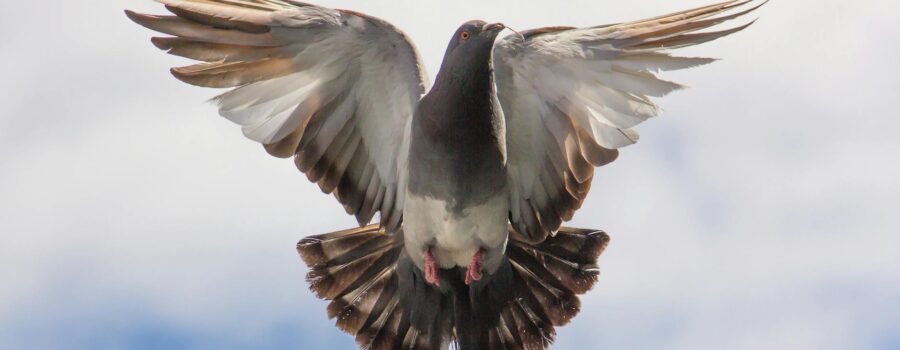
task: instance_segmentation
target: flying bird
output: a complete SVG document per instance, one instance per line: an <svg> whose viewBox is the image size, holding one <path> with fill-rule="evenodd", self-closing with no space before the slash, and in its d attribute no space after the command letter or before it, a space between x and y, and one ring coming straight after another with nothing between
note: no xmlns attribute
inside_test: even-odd
<svg viewBox="0 0 900 350"><path fill-rule="evenodd" d="M580 311L579 295L590 290L598 278L597 259L610 241L605 232L564 227L588 195L595 168L615 161L621 148L639 141L633 127L660 113L652 100L684 87L658 77L658 73L709 64L714 59L673 56L668 50L701 44L742 30L754 22L723 30L706 29L747 14L762 5L749 0L733 0L644 20L582 28L555 26L512 33L498 40L505 24L468 21L453 33L434 83L431 87L416 49L404 33L384 20L353 11L332 9L291 0L159 0L172 15L149 15L125 11L130 20L168 36L152 38L155 47L201 63L170 70L175 77L194 86L232 89L215 98L220 115L241 126L246 137L261 144L272 157L293 158L297 168L326 193L334 195L361 227L307 238L296 247L310 269L307 279L317 296L330 301L327 314L365 349L544 349L554 341L555 327L565 325Z"/></svg>

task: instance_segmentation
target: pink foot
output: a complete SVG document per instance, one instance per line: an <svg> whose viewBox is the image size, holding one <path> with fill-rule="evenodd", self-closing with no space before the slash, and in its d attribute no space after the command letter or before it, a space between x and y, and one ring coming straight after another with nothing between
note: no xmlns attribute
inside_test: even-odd
<svg viewBox="0 0 900 350"><path fill-rule="evenodd" d="M430 249L425 252L425 277L427 282L436 286L440 287L440 272L439 267Z"/></svg>
<svg viewBox="0 0 900 350"><path fill-rule="evenodd" d="M465 281L466 285L470 285L475 281L479 281L482 277L482 271L484 259L484 249L480 248L475 254L472 259L467 269Z"/></svg>

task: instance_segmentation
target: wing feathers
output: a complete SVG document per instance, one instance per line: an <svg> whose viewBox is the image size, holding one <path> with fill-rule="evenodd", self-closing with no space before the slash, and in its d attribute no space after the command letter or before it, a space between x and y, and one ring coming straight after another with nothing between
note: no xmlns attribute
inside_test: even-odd
<svg viewBox="0 0 900 350"><path fill-rule="evenodd" d="M579 148L584 159L588 160L588 162L597 167L605 165L615 161L618 157L619 151L615 149L608 149L601 146L582 128L578 128L577 133ZM561 180L555 180L554 183L559 184ZM570 219L564 219L568 221Z"/></svg>
<svg viewBox="0 0 900 350"><path fill-rule="evenodd" d="M180 80L193 85L206 87L219 88L235 87L260 81L281 77L292 73L295 68L292 60L288 58L276 58L274 59L264 59L256 61L247 61L215 63L205 63L172 69L172 74Z"/></svg>
<svg viewBox="0 0 900 350"><path fill-rule="evenodd" d="M613 61L613 67L617 67L624 70L650 72L658 73L660 71L670 71L691 68L711 63L717 60L709 58L685 57L672 56L666 53L651 51L642 51L638 53L623 55L626 58Z"/></svg>
<svg viewBox="0 0 900 350"><path fill-rule="evenodd" d="M658 29L658 30L637 36L634 39L640 40L663 37L680 34L688 33L708 28L737 18L741 17L754 11L765 4L765 1L763 3L743 11L730 15L695 21L681 21L676 25Z"/></svg>
<svg viewBox="0 0 900 350"><path fill-rule="evenodd" d="M337 135L326 144L320 158L317 160L316 165L307 172L308 179L312 182L317 182L321 187L324 183L319 180L324 176L326 171L329 170L340 155L342 150L350 139L354 129L353 125L346 123L340 130ZM322 190L327 193L331 193L323 187Z"/></svg>
<svg viewBox="0 0 900 350"><path fill-rule="evenodd" d="M634 49L673 49L686 47L700 44L720 38L743 30L756 22L754 21L741 26L727 30L703 33L687 34L670 37L664 39L642 43L631 47Z"/></svg>
<svg viewBox="0 0 900 350"><path fill-rule="evenodd" d="M670 23L693 20L697 19L704 18L718 14L733 8L739 7L751 2L753 0L731 0L705 6L646 19L607 26L608 29L625 28L638 28Z"/></svg>
<svg viewBox="0 0 900 350"><path fill-rule="evenodd" d="M209 62L223 62L252 61L275 57L289 57L285 52L278 48L264 48L238 45L218 44L191 40L174 37L155 37L150 40L158 48L165 51L170 54L200 61Z"/></svg>
<svg viewBox="0 0 900 350"><path fill-rule="evenodd" d="M766 3L751 5L753 0L732 0L644 20L586 28L548 27L506 37L495 46L494 65L498 95L506 117L509 180L514 189L510 195L510 218L514 227L530 240L540 241L542 237L551 234L580 207L590 187L595 166L607 165L618 157L617 149L636 143L640 135L631 128L659 114L660 109L651 101L651 97L662 97L685 86L657 77L659 72L689 68L710 63L715 59L673 56L664 50L700 44L743 30L754 22L725 30L702 32L708 28L745 16ZM543 153L548 157L534 157Z"/></svg>
<svg viewBox="0 0 900 350"><path fill-rule="evenodd" d="M277 39L270 32L262 33L252 33L216 28L187 20L177 16L164 16L140 14L130 11L126 11L127 16L136 23L153 30L167 34L187 39L220 44L271 47L282 45L286 43Z"/></svg>
<svg viewBox="0 0 900 350"><path fill-rule="evenodd" d="M214 6L205 6L188 2L180 4L181 7L166 5L166 9L178 16L196 22L223 29L234 29L245 32L258 34L270 32L271 28L264 23L270 23L266 19L265 12L248 10L240 10L238 15L232 14L227 16L221 15L216 15L216 11L204 11L204 9L215 9L220 7ZM249 18L251 21L246 21L242 18Z"/></svg>
<svg viewBox="0 0 900 350"><path fill-rule="evenodd" d="M375 213L374 208L381 206L381 201L383 198L384 190L377 176L372 176L372 172L371 169L368 173L370 178L361 177L360 184L368 184L365 191L361 197L365 199L364 201L359 201L359 203L354 203L355 207L363 206L355 211L357 220L361 224L370 222L373 218Z"/></svg>
<svg viewBox="0 0 900 350"><path fill-rule="evenodd" d="M215 98L222 116L241 126L246 137L263 144L268 153L283 158L294 156L296 165L326 193L333 193L346 210L364 225L379 211L386 223L398 228L402 216L403 195L396 192L402 185L398 170L406 133L404 129L426 87L423 70L415 50L404 34L383 20L350 11L335 10L294 1L272 0L159 0L174 16L149 15L126 11L127 16L138 24L173 37L152 38L153 44L171 54L204 62L171 70L177 79L197 86L233 89Z"/></svg>

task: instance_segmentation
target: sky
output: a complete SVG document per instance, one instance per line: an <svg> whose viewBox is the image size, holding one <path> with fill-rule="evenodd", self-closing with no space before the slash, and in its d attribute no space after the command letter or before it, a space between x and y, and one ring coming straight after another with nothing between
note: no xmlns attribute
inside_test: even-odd
<svg viewBox="0 0 900 350"><path fill-rule="evenodd" d="M900 4L891 0L774 0L756 13L760 20L744 32L678 53L723 58L715 64L662 76L692 87L659 100L663 115L640 126L641 143L623 150L619 160L599 170L588 200L569 225L607 230L613 241L601 259L601 282L583 298L582 313L560 331L554 349L900 349L900 137L896 103L900 97ZM319 192L288 161L271 158L205 102L219 91L188 86L169 76L168 68L186 62L158 51L149 43L151 32L126 20L123 8L159 14L165 9L150 0L16 1L0 13L0 152L0 349L355 349L353 339L337 330L326 317L325 306L306 289L305 268L293 247L302 237L355 226L334 199ZM431 75L436 72L448 40L458 25L473 18L503 22L519 30L550 25L588 26L648 17L707 4L713 0L582 0L543 2L458 0L453 2L372 0L364 2L329 0L317 4L352 9L384 18L406 31L417 45Z"/></svg>

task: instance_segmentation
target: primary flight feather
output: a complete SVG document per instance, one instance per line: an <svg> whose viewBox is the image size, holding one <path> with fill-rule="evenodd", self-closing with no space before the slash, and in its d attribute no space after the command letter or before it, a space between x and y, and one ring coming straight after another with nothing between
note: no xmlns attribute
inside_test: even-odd
<svg viewBox="0 0 900 350"><path fill-rule="evenodd" d="M290 0L159 0L173 15L158 16L125 11L134 22L168 35L151 40L158 48L200 63L171 69L175 77L191 85L233 89L215 98L222 116L241 126L246 137L262 144L273 157L293 158L297 168L357 218L361 228L310 237L300 242L297 249L311 270L307 278L318 297L331 301L327 313L365 349L440 349L454 345L461 349L544 349L552 343L556 326L564 325L580 311L578 295L587 292L597 280L597 259L610 240L602 231L561 227L581 206L589 191L595 168L616 160L619 149L639 141L633 127L660 113L652 99L684 87L656 76L660 72L709 64L713 59L673 56L669 50L703 43L742 30L753 22L717 32L702 30L745 15L763 4L735 0L639 21L585 28L545 27L497 38L505 25L480 21L465 22L452 36L434 85L429 87L419 55L407 36L386 21L349 10L337 10ZM379 223L366 227L378 213Z"/></svg>

